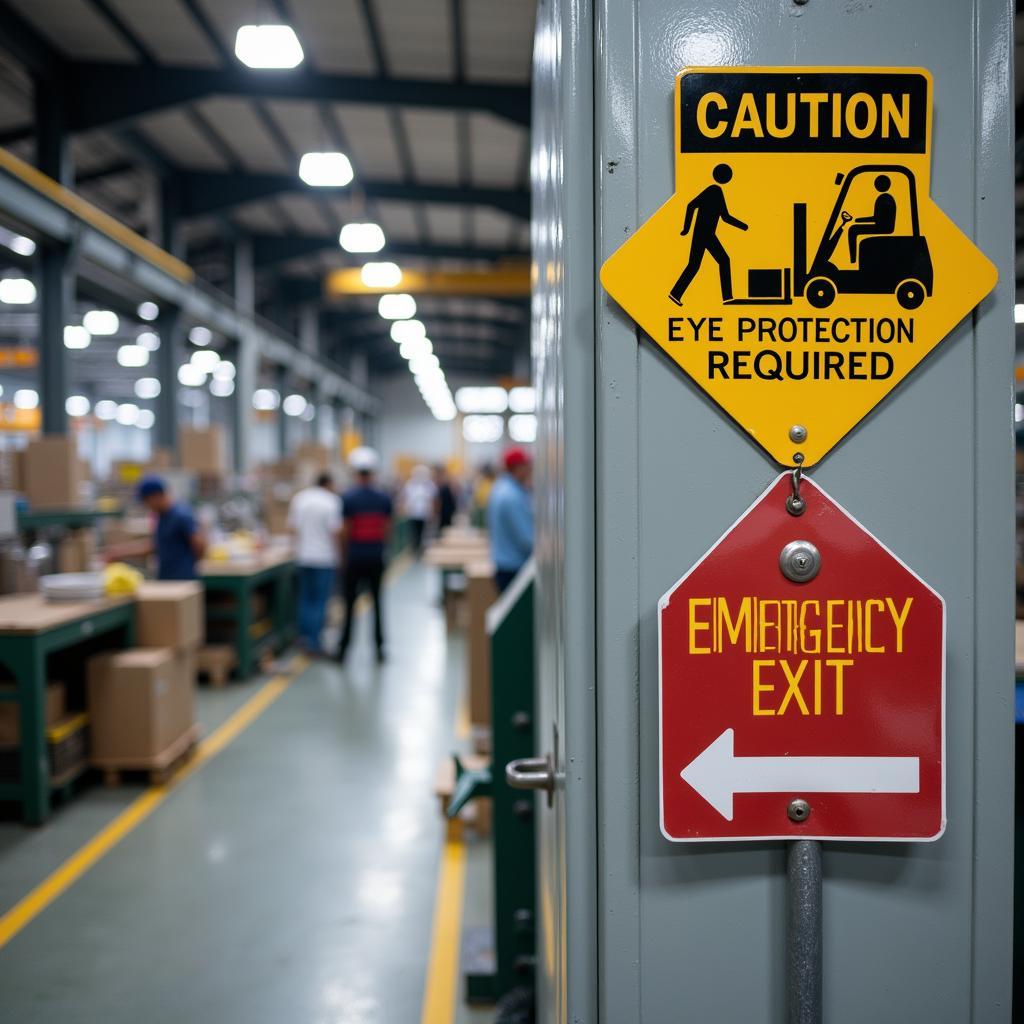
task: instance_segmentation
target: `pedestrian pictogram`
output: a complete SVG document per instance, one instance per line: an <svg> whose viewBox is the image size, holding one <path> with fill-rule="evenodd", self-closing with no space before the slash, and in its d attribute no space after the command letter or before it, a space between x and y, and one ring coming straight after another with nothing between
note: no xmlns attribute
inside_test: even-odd
<svg viewBox="0 0 1024 1024"><path fill-rule="evenodd" d="M891 391L995 285L996 269L929 197L933 82L922 69L695 68L677 76L675 106L675 193L603 264L603 286L653 340L781 463L813 465ZM801 441L793 443L793 425L806 429Z"/></svg>
<svg viewBox="0 0 1024 1024"><path fill-rule="evenodd" d="M808 478L802 481L803 514L795 516L786 508L792 485L788 474L780 477L660 602L661 823L664 836L675 841L782 838L873 840L931 840L944 830L944 604L941 597Z"/></svg>

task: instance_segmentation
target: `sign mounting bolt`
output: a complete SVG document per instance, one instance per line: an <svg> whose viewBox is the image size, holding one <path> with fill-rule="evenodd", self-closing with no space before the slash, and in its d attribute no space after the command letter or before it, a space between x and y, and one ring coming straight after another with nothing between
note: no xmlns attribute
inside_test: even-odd
<svg viewBox="0 0 1024 1024"><path fill-rule="evenodd" d="M798 540L788 543L782 550L779 557L780 569L785 577L795 583L807 583L817 575L821 566L821 555L815 545L808 541Z"/></svg>
<svg viewBox="0 0 1024 1024"><path fill-rule="evenodd" d="M789 439L796 444L802 444L807 438L808 432L806 427L797 423L789 428Z"/></svg>
<svg viewBox="0 0 1024 1024"><path fill-rule="evenodd" d="M787 814L790 820L794 822L799 823L806 821L809 817L812 809L806 800L798 798L791 801L787 809Z"/></svg>

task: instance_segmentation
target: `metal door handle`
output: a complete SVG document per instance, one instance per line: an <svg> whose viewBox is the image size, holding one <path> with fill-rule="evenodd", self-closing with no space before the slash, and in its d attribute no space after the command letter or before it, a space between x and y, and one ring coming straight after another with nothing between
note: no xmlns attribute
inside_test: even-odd
<svg viewBox="0 0 1024 1024"><path fill-rule="evenodd" d="M546 792L548 804L550 807L555 786L555 773L551 755L543 757L523 758L507 762L505 770L506 781L511 788L527 790L541 790Z"/></svg>

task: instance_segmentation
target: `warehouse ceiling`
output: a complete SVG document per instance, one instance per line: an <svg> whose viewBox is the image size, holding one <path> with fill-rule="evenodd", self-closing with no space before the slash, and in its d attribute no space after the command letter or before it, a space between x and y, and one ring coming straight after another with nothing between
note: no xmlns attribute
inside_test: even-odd
<svg viewBox="0 0 1024 1024"><path fill-rule="evenodd" d="M467 269L528 255L529 86L535 1L503 0L0 0L0 143L33 160L33 77L57 75L68 105L77 190L146 236L162 242L160 197L171 195L182 215L184 255L213 287L232 290L232 245L252 239L259 311L294 331L299 304L321 301L322 276L332 268L361 263L338 247L338 230L350 220L379 222L388 240L382 255L410 268ZM529 342L524 302L435 298L420 305L443 366L462 372L508 373ZM365 350L377 372L401 365L372 301L360 299L330 308L321 318L326 355L344 363L346 353ZM306 60L294 71L251 71L233 54L235 32L244 23L281 21L296 29ZM311 189L296 176L303 152L341 149L351 160L356 180L344 189Z"/></svg>

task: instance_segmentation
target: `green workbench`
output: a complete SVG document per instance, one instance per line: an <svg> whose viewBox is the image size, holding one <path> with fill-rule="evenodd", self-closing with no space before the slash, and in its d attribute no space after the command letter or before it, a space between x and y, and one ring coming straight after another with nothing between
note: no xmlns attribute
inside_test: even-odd
<svg viewBox="0 0 1024 1024"><path fill-rule="evenodd" d="M204 561L199 568L200 576L207 594L229 594L234 599L229 607L221 608L208 601L207 622L230 621L235 624L235 642L238 660L237 669L240 678L247 679L253 674L258 659L265 650L279 651L293 640L296 630L296 567L291 555L263 555L241 562L224 562ZM253 633L259 626L252 613L253 595L264 587L270 590L268 613L270 628L258 636Z"/></svg>
<svg viewBox="0 0 1024 1024"><path fill-rule="evenodd" d="M47 659L53 654L81 644L95 645L97 638L109 637L114 641L110 646L129 647L134 644L135 606L131 598L62 603L48 602L39 594L19 594L0 598L0 662L13 676L15 685L13 691L0 691L0 701L14 701L19 705L20 741L20 777L18 782L0 782L0 800L19 802L25 823L40 825L50 813L51 789L45 735L45 691L47 680Z"/></svg>

